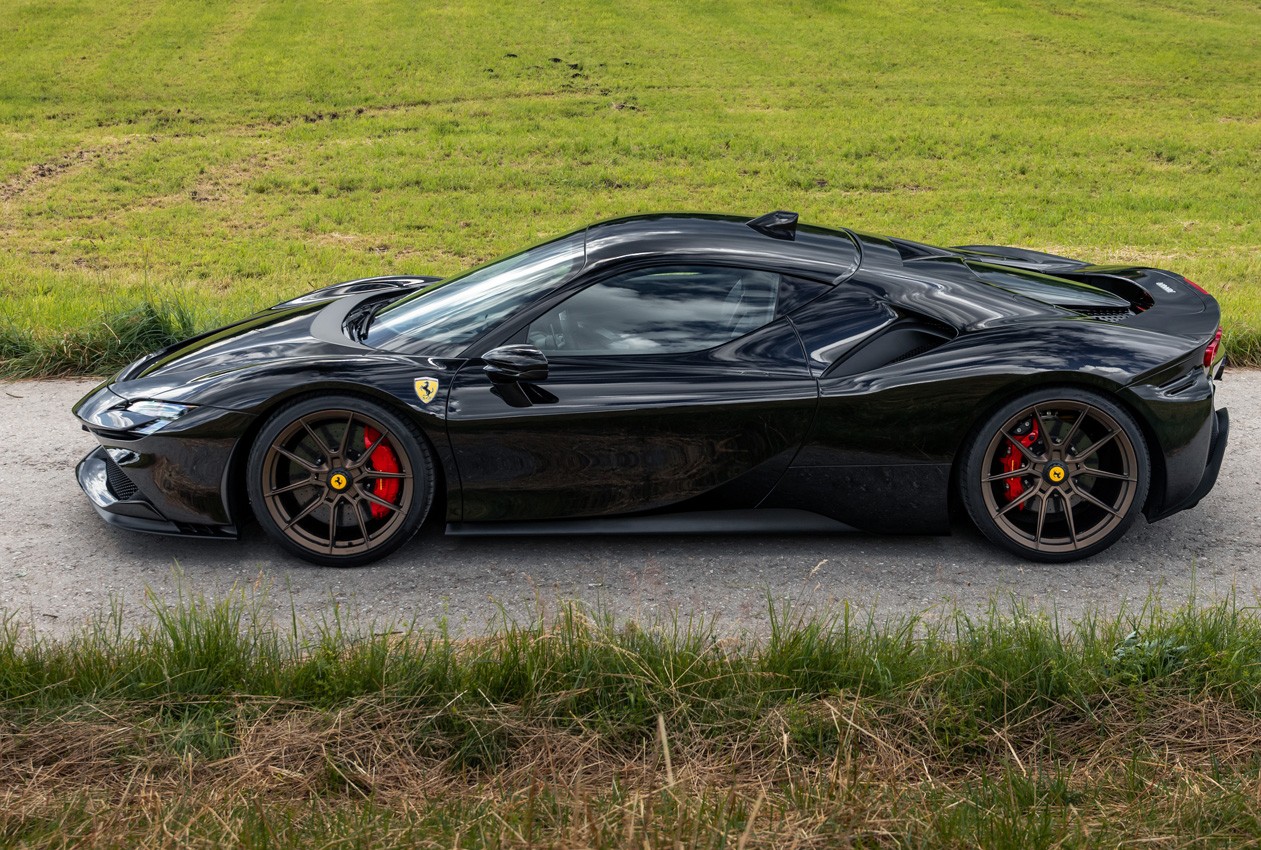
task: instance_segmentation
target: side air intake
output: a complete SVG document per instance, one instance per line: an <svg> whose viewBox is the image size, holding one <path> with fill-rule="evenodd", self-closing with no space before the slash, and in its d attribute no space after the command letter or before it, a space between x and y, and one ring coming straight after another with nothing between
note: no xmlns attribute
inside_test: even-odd
<svg viewBox="0 0 1261 850"><path fill-rule="evenodd" d="M825 377L841 377L864 373L889 365L909 360L927 353L953 339L956 335L954 330L943 324L923 317L905 314L843 360L835 364L825 373Z"/></svg>

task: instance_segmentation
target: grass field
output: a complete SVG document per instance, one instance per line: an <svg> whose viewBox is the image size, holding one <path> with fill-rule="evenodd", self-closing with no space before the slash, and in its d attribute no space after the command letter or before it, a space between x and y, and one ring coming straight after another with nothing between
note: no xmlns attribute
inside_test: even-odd
<svg viewBox="0 0 1261 850"><path fill-rule="evenodd" d="M1225 305L1228 349L1236 362L1261 363L1261 10L1253 0L1123 0L1119 2L777 3L549 3L227 0L6 0L0 22L0 369L10 374L102 371L157 339L223 321L329 281L396 271L448 273L597 218L677 208L757 213L797 208L807 220L948 244L979 240L1021 244L1094 259L1169 266L1205 284Z"/></svg>
<svg viewBox="0 0 1261 850"><path fill-rule="evenodd" d="M145 622L107 615L71 640L26 638L11 618L0 632L0 845L28 847L451 847L752 848L912 847L1257 846L1261 833L1261 616L1232 602L1169 611L1155 608L1067 625L1018 608L997 608L979 619L938 611L932 618L881 622L845 610L832 620L804 620L773 610L771 633L763 639L726 638L703 622L617 623L564 605L536 625L500 624L480 638L460 641L412 628L355 628L337 620L305 637L257 619L258 600L240 596L216 604L188 599Z"/></svg>

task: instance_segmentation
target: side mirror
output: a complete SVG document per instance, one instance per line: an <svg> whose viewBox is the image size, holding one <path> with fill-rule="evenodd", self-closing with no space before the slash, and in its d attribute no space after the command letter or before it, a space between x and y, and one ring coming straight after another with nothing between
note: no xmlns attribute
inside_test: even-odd
<svg viewBox="0 0 1261 850"><path fill-rule="evenodd" d="M491 380L497 383L538 382L545 381L548 376L548 362L544 354L535 347L527 345L506 345L492 350L481 356L485 364L483 368Z"/></svg>

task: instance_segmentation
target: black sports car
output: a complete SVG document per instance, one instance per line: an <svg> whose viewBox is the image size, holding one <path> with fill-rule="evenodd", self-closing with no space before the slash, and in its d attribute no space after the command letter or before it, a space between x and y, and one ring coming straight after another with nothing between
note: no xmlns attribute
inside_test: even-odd
<svg viewBox="0 0 1261 850"><path fill-rule="evenodd" d="M596 224L452 278L379 277L327 287L143 358L81 400L73 411L102 444L78 465L78 481L104 520L119 526L158 533L231 538L252 515L283 548L321 565L359 565L380 557L406 542L436 505L452 534L862 529L877 532L947 532L953 509L962 509L994 543L1035 560L1065 561L1095 554L1119 539L1141 511L1152 521L1196 505L1215 483L1227 439L1228 415L1214 406L1214 378L1221 378L1220 308L1203 289L1178 274L1142 267L1100 266L1035 251L993 246L942 247L798 224L796 213L778 212L757 218L674 214L631 217Z"/></svg>

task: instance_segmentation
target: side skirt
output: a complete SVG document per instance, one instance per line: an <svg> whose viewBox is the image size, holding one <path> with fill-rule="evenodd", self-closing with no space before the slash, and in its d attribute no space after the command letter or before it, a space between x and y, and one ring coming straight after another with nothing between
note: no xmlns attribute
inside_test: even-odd
<svg viewBox="0 0 1261 850"><path fill-rule="evenodd" d="M581 519L517 522L460 522L447 524L445 533L455 536L505 536L643 534L769 534L854 532L853 528L835 520L808 511L792 509L753 509L729 511L703 511L645 516L585 518Z"/></svg>

